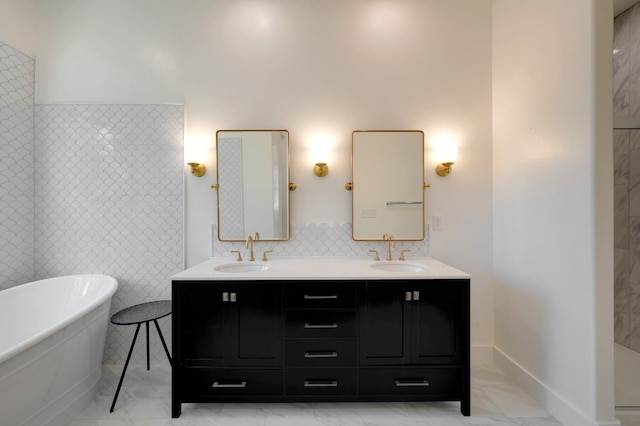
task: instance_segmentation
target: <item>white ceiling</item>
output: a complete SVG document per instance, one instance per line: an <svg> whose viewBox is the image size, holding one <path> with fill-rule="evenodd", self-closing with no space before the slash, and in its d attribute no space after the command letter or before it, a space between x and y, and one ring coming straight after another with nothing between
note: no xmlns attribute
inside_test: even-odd
<svg viewBox="0 0 640 426"><path fill-rule="evenodd" d="M616 16L638 2L638 0L614 0L614 16Z"/></svg>

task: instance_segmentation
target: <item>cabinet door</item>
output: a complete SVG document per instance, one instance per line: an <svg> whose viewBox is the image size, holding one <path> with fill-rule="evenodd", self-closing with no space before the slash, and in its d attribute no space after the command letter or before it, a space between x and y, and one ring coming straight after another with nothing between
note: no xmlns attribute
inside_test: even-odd
<svg viewBox="0 0 640 426"><path fill-rule="evenodd" d="M461 336L463 297L461 287L452 282L446 282L439 280L434 280L429 282L412 285L412 316L411 320L412 328L412 364L440 364L459 363L461 359Z"/></svg>
<svg viewBox="0 0 640 426"><path fill-rule="evenodd" d="M223 299L224 289L223 285L210 282L200 282L188 283L182 282L180 286L180 340L182 361L186 367L199 366L218 366L229 365L230 324L228 318L228 303Z"/></svg>
<svg viewBox="0 0 640 426"><path fill-rule="evenodd" d="M231 351L232 365L244 365L275 366L283 364L283 331L282 306L282 287L281 283L253 282L237 282L229 285L231 314Z"/></svg>
<svg viewBox="0 0 640 426"><path fill-rule="evenodd" d="M359 325L360 333L360 365L382 365L405 364L411 361L410 351L411 347L410 320L411 302L406 300L406 294L409 290L404 283L397 281L374 282L363 283L360 289L360 321Z"/></svg>

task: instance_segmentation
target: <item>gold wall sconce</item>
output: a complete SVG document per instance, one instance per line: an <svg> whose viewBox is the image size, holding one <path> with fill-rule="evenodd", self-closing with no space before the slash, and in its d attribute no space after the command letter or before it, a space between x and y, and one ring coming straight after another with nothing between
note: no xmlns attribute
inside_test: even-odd
<svg viewBox="0 0 640 426"><path fill-rule="evenodd" d="M206 172L206 167L204 164L192 162L188 162L190 163L186 163L191 167L191 173L197 177L202 177Z"/></svg>
<svg viewBox="0 0 640 426"><path fill-rule="evenodd" d="M314 174L319 177L323 177L327 175L329 171L328 165L326 163L320 162L315 164L314 169Z"/></svg>
<svg viewBox="0 0 640 426"><path fill-rule="evenodd" d="M455 163L453 162L442 162L444 163L439 163L436 167L436 172L438 176L444 177L450 174L452 170L451 166Z"/></svg>

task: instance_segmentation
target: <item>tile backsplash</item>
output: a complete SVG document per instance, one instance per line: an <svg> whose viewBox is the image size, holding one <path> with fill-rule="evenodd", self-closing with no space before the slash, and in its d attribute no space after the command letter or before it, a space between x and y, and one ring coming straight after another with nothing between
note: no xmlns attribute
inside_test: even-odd
<svg viewBox="0 0 640 426"><path fill-rule="evenodd" d="M34 105L34 85L35 63L34 59L5 44L0 42L0 290L34 280L34 234L35 230L34 207L34 133L33 129Z"/></svg>
<svg viewBox="0 0 640 426"><path fill-rule="evenodd" d="M357 242L352 239L351 223L340 224L336 223L322 223L320 224L291 224L290 240L281 242L256 242L254 248L257 257L265 250L274 250L269 256L353 256L362 257L373 256L367 250L372 249L378 250L382 259L386 254L387 242ZM426 233L424 241L398 241L394 250L394 259L398 257L401 249L408 249L412 251L406 257L424 257L429 256L429 227L425 224ZM214 256L228 257L232 255L229 250L240 250L244 255L247 251L244 242L227 242L218 240L217 227L212 225L212 252Z"/></svg>

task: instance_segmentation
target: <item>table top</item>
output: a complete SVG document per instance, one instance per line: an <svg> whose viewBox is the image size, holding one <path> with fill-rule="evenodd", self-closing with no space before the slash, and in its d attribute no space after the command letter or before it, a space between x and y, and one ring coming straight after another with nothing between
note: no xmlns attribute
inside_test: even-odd
<svg viewBox="0 0 640 426"><path fill-rule="evenodd" d="M111 322L115 324L122 325L138 324L144 322L155 320L171 314L172 310L171 300L162 300L139 304L126 308L118 312L111 317Z"/></svg>

